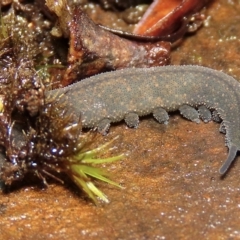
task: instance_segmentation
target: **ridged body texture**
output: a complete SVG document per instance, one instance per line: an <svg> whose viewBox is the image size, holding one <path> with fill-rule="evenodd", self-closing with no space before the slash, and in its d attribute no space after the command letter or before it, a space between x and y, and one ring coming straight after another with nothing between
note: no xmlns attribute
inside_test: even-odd
<svg viewBox="0 0 240 240"><path fill-rule="evenodd" d="M211 110L216 110L223 122L226 132L226 141L229 148L229 155L227 160L220 170L220 173L224 174L234 159L238 150L240 150L240 84L233 78L221 72L207 68L198 66L168 66L144 69L125 69L97 75L81 81L68 87L52 91L51 94L59 93L64 93L76 113L81 115L83 127L89 128L98 126L104 120L110 120L110 122L117 122L123 120L130 112L140 116L147 115L153 113L155 109L162 108L168 112L178 110L181 106L186 105L197 107L204 105Z"/></svg>

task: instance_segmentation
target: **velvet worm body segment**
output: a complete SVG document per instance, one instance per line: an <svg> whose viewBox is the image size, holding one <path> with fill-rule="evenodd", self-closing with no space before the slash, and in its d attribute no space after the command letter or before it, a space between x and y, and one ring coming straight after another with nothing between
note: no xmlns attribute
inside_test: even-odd
<svg viewBox="0 0 240 240"><path fill-rule="evenodd" d="M229 153L227 159L220 169L220 173L224 174L228 169L240 148L240 83L233 78L219 71L204 67L190 66L165 66L165 67L125 69L101 74L88 78L67 87L48 92L47 95L58 94L63 94L75 112L81 116L83 127L87 128L98 127L101 132L106 133L109 127L111 122L117 122L125 119L127 124L132 127L137 127L138 123L138 116L153 114L156 119L160 122L166 122L168 118L167 112L178 110L187 118L195 122L199 122L199 113L193 108L198 108L203 112L208 109L217 111L218 115L222 120L222 125L226 132L226 143L229 149Z"/></svg>

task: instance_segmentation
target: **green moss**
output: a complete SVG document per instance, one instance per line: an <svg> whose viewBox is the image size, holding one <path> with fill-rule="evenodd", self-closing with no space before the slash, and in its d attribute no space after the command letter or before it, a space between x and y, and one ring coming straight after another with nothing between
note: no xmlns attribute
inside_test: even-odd
<svg viewBox="0 0 240 240"><path fill-rule="evenodd" d="M68 175L72 178L77 185L84 190L91 199L96 203L96 196L105 202L108 202L106 195L99 190L94 184L91 179L96 179L110 184L121 188L121 186L113 181L106 177L109 173L102 169L95 167L95 165L106 163L111 163L120 160L124 158L124 154L108 158L97 158L97 155L109 150L108 146L109 147L113 142L116 138L111 141L99 147L86 152L80 151L74 155L70 160L69 158L67 165L68 165L67 170Z"/></svg>

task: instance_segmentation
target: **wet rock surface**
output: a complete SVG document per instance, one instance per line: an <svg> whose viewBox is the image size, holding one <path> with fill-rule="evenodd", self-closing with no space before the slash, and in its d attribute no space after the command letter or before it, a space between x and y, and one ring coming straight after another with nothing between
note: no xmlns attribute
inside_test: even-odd
<svg viewBox="0 0 240 240"><path fill-rule="evenodd" d="M70 182L63 186L57 183L50 182L48 188L43 190L37 185L30 182L7 194L0 193L0 239L135 239L191 239L195 237L210 239L237 239L240 235L240 182L239 178L240 170L239 156L228 173L224 178L220 177L218 170L227 156L227 149L224 142L224 135L219 133L219 124L213 122L196 124L183 119L180 115L176 114L170 116L169 125L160 125L150 117L142 119L138 129L129 129L123 122L112 127L108 136L98 138L97 146L119 135L119 139L115 141L115 153L129 153L123 161L106 166L112 173L112 179L120 183L125 189L119 189L104 184L98 185L107 195L111 202L107 204L94 205L76 188ZM232 1L216 0L207 11L209 18L206 26L192 36L185 38L172 54L172 64L194 64L206 66L223 71L240 80L240 30L240 1Z"/></svg>

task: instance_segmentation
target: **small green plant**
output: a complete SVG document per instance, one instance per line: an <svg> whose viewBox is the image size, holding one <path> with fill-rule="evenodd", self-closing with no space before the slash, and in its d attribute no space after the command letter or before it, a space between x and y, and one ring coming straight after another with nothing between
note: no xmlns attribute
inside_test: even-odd
<svg viewBox="0 0 240 240"><path fill-rule="evenodd" d="M67 174L72 178L76 185L83 189L92 200L96 203L96 196L100 198L103 202L108 202L106 195L99 190L93 183L92 179L96 179L110 184L121 188L121 186L113 181L105 177L109 175L106 171L100 168L94 166L105 163L111 163L123 159L124 154L108 158L96 158L98 154L102 154L103 152L112 150L108 148L116 138L111 141L101 146L91 150L85 152L81 151L77 154L76 154L70 159L66 163Z"/></svg>

